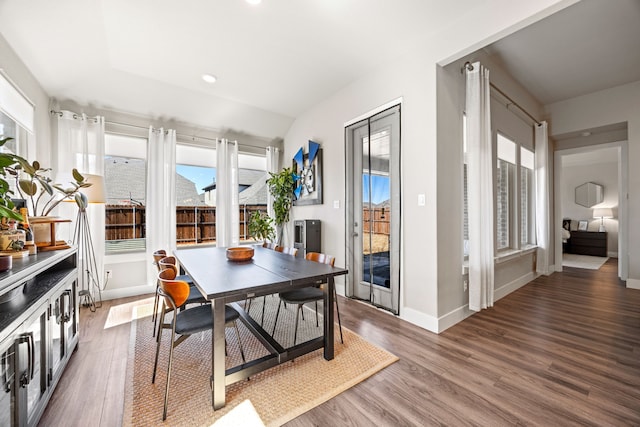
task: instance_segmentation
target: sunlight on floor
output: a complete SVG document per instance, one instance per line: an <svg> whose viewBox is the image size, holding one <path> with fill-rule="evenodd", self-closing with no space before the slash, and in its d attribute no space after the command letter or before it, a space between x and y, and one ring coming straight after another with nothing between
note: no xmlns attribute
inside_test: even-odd
<svg viewBox="0 0 640 427"><path fill-rule="evenodd" d="M151 316L153 309L154 298L152 297L124 304L117 305L110 308L104 327L106 329L131 322L132 319L139 319L145 317Z"/></svg>
<svg viewBox="0 0 640 427"><path fill-rule="evenodd" d="M210 427L233 427L237 426L250 427L263 427L265 426L255 409L250 400L245 400L222 417Z"/></svg>

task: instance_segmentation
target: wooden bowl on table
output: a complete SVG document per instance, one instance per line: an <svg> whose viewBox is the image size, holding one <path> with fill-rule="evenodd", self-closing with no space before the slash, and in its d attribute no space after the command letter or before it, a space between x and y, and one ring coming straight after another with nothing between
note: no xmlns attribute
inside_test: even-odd
<svg viewBox="0 0 640 427"><path fill-rule="evenodd" d="M231 261L238 262L247 261L251 260L254 255L254 248L250 247L231 247L226 249L226 255L228 260Z"/></svg>

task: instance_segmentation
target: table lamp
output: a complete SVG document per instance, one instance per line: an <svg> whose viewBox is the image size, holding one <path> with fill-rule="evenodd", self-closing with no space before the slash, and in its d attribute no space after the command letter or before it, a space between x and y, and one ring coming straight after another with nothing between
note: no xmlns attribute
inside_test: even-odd
<svg viewBox="0 0 640 427"><path fill-rule="evenodd" d="M595 218L599 218L601 219L601 223L599 228L599 232L603 232L607 230L605 228L603 222L604 218L613 218L613 212L611 208L595 208L593 211L593 217Z"/></svg>

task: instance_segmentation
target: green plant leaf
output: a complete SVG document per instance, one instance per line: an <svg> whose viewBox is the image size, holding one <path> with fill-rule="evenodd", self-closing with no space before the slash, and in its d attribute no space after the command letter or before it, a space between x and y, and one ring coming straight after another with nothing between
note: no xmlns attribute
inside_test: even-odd
<svg viewBox="0 0 640 427"><path fill-rule="evenodd" d="M80 183L84 182L85 179L83 175L78 172L78 170L74 168L72 171L73 178L77 181L76 182Z"/></svg>
<svg viewBox="0 0 640 427"><path fill-rule="evenodd" d="M31 180L22 179L18 181L18 182L20 190L29 196L33 196L37 193L38 187L35 182L29 181Z"/></svg>

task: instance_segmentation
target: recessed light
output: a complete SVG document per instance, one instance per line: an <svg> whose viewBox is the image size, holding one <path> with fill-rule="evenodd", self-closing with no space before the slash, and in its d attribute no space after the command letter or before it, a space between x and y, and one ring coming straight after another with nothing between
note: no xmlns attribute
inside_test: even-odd
<svg viewBox="0 0 640 427"><path fill-rule="evenodd" d="M260 4L262 0L246 0L246 2L252 5L256 5Z"/></svg>
<svg viewBox="0 0 640 427"><path fill-rule="evenodd" d="M587 137L591 135L591 132L587 131L585 131L580 134L584 137Z"/></svg>
<svg viewBox="0 0 640 427"><path fill-rule="evenodd" d="M214 83L218 80L217 79L214 75L210 74L203 74L202 77L203 80L208 83Z"/></svg>

